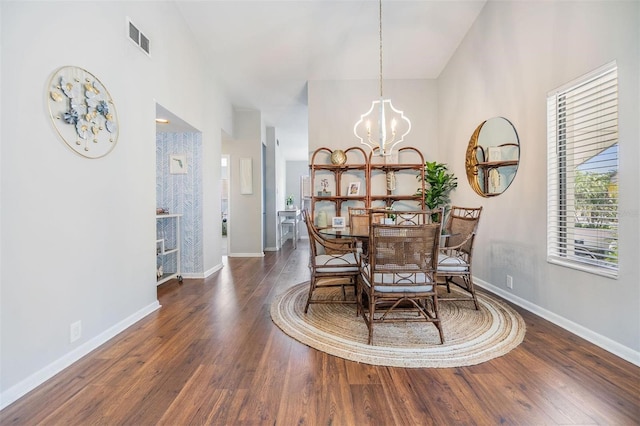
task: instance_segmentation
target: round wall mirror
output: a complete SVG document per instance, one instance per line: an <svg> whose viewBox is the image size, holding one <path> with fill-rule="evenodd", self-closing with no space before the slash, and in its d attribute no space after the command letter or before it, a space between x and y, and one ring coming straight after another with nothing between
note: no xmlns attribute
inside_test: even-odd
<svg viewBox="0 0 640 426"><path fill-rule="evenodd" d="M514 179L518 168L520 153L519 139L515 128L510 121L502 117L494 117L483 122L476 128L470 139L466 154L465 167L469 183L476 193L484 197L491 197L503 193L510 185Z"/></svg>

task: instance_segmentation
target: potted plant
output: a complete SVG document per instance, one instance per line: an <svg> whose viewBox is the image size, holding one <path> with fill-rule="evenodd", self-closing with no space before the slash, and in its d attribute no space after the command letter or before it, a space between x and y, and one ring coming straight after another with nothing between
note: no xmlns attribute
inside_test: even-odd
<svg viewBox="0 0 640 426"><path fill-rule="evenodd" d="M415 195L422 196L426 208L433 209L443 207L447 208L450 202L450 194L457 186L457 178L453 173L449 173L446 164L442 163L425 161L424 173L425 189L424 194L419 187ZM417 176L418 181L422 178L421 174Z"/></svg>
<svg viewBox="0 0 640 426"><path fill-rule="evenodd" d="M386 224L393 224L395 223L396 215L394 212L392 205L388 207L384 207L387 212L385 215L384 222Z"/></svg>
<svg viewBox="0 0 640 426"><path fill-rule="evenodd" d="M331 192L328 191L329 182L328 179L325 178L320 181L321 191L318 192L318 196L331 196Z"/></svg>

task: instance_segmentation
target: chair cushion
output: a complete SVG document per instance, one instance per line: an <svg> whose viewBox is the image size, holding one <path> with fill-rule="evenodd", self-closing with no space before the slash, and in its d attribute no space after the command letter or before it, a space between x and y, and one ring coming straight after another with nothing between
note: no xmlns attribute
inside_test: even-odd
<svg viewBox="0 0 640 426"><path fill-rule="evenodd" d="M323 254L315 257L316 272L338 273L351 272L356 272L359 270L358 263L355 257L354 253L347 253L339 256ZM323 269L323 265L331 266Z"/></svg>
<svg viewBox="0 0 640 426"><path fill-rule="evenodd" d="M438 272L469 272L469 266L464 260L457 257L448 256L441 253L438 258L438 264L437 268Z"/></svg>
<svg viewBox="0 0 640 426"><path fill-rule="evenodd" d="M433 291L433 285L430 276L422 272L414 273L408 272L384 273L376 272L373 277L376 291L383 292L403 292L408 293L413 292L420 293ZM370 276L370 264L362 269L361 274L363 283L371 288ZM407 283L424 284L426 285L409 285L403 286L402 283ZM402 268L410 269L414 269L404 264ZM394 284L392 285L383 285L385 284ZM418 269L416 264L415 269Z"/></svg>

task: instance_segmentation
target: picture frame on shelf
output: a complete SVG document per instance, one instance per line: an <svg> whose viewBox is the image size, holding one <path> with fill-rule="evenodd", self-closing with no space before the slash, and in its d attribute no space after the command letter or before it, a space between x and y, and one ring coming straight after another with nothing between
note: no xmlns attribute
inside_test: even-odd
<svg viewBox="0 0 640 426"><path fill-rule="evenodd" d="M358 196L360 191L360 182L352 182L350 183L349 184L347 194L349 196Z"/></svg>
<svg viewBox="0 0 640 426"><path fill-rule="evenodd" d="M344 228L345 226L345 218L343 217L338 216L332 218L332 227L335 228Z"/></svg>
<svg viewBox="0 0 640 426"><path fill-rule="evenodd" d="M488 147L488 156L487 161L492 162L498 162L502 160L502 153L500 147L495 146L497 147Z"/></svg>

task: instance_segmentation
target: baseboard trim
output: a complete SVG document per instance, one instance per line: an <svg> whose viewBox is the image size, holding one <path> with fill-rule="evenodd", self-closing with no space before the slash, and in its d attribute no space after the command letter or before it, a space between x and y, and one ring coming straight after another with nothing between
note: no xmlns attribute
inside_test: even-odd
<svg viewBox="0 0 640 426"><path fill-rule="evenodd" d="M206 278L212 275L216 272L222 269L224 265L223 263L219 263L205 272L204 274L204 278Z"/></svg>
<svg viewBox="0 0 640 426"><path fill-rule="evenodd" d="M277 251L280 249L277 247L266 247L265 246L264 251L273 252Z"/></svg>
<svg viewBox="0 0 640 426"><path fill-rule="evenodd" d="M204 278L204 274L202 273L184 273L180 275L185 279L202 279Z"/></svg>
<svg viewBox="0 0 640 426"><path fill-rule="evenodd" d="M264 252L259 252L261 253L230 253L226 256L231 257L265 257Z"/></svg>
<svg viewBox="0 0 640 426"><path fill-rule="evenodd" d="M98 335L79 346L52 363L46 366L0 394L0 411L43 383L114 337L118 334L148 315L162 307L157 300L116 324Z"/></svg>
<svg viewBox="0 0 640 426"><path fill-rule="evenodd" d="M584 339L621 358L640 367L640 353L609 338L593 331L572 321L543 308L489 283L478 278L474 277L474 283L478 286L507 300L543 318Z"/></svg>

